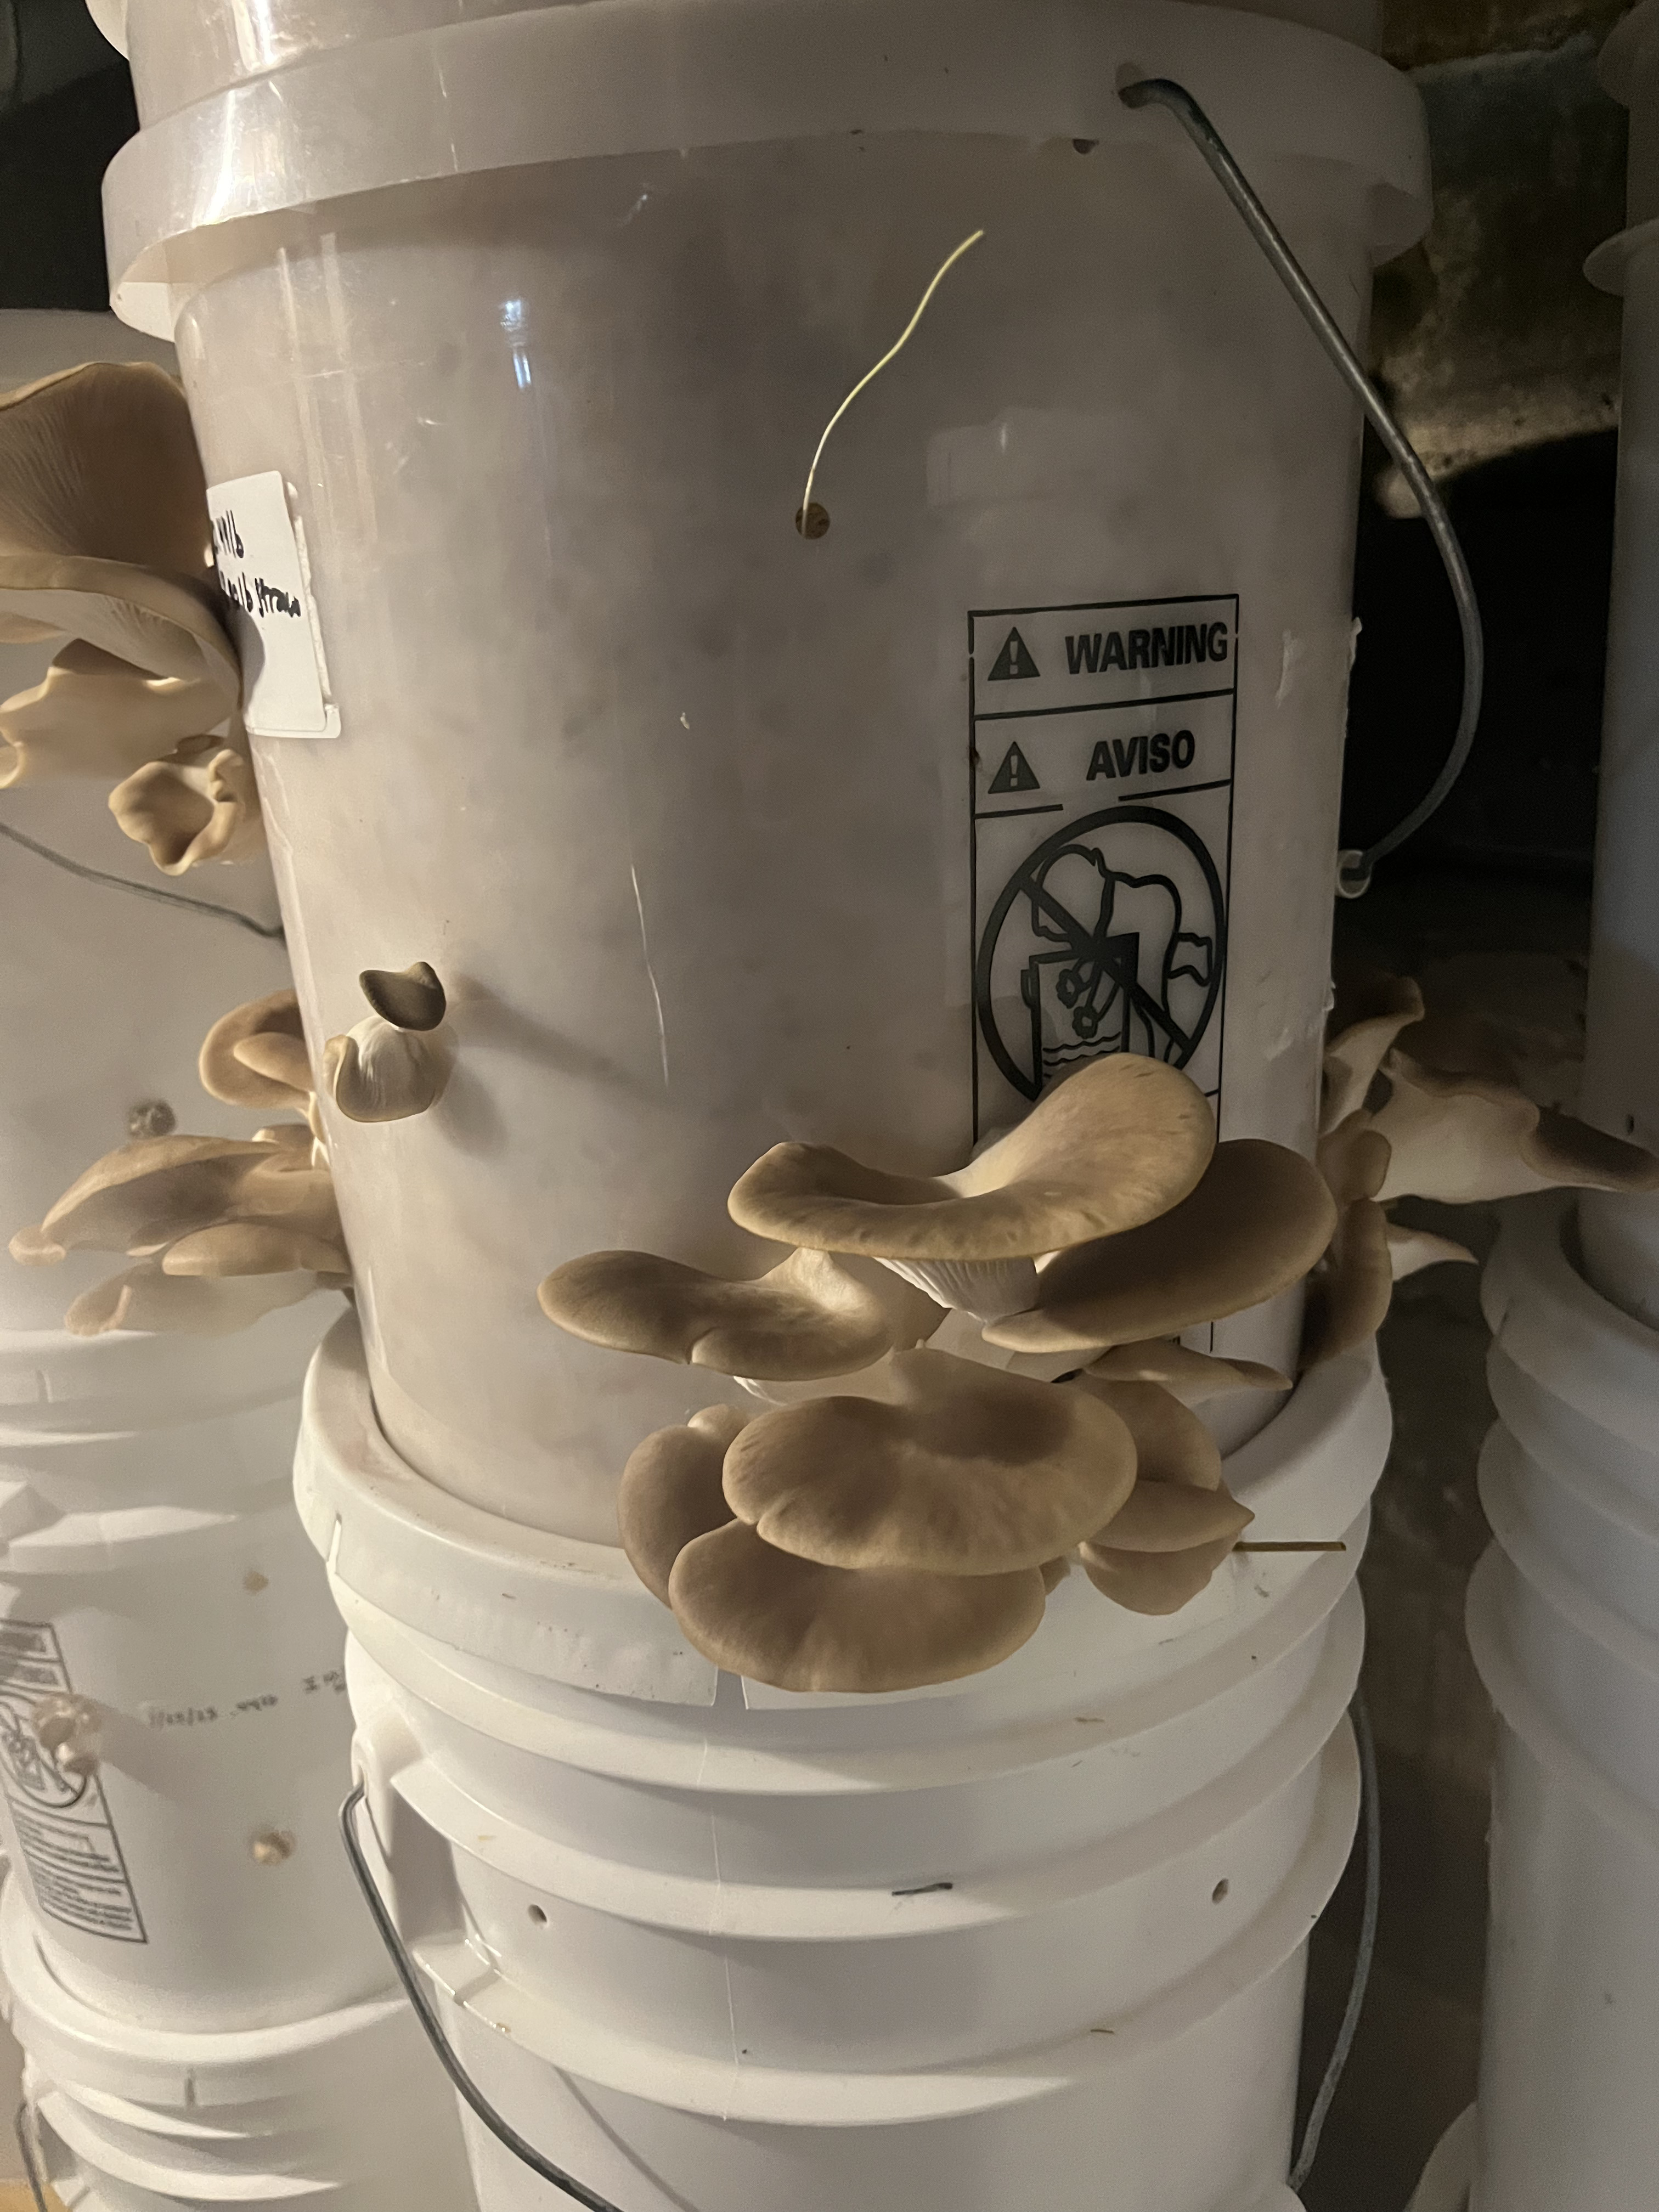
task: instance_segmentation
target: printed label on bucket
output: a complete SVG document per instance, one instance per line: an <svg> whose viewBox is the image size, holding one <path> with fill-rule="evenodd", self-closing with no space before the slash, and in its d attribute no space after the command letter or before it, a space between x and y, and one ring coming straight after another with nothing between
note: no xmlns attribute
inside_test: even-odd
<svg viewBox="0 0 1659 2212"><path fill-rule="evenodd" d="M98 1779L63 1773L42 1748L33 1728L33 1711L43 1698L73 1687L53 1627L14 1620L0 1623L0 1784L39 1911L67 1927L117 1941L144 1944L148 1940L115 1830Z"/></svg>
<svg viewBox="0 0 1659 2212"><path fill-rule="evenodd" d="M339 713L325 701L320 646L301 538L289 512L286 487L280 471L269 471L208 488L216 569L244 671L244 718L250 731L263 736L331 738L340 735Z"/></svg>
<svg viewBox="0 0 1659 2212"><path fill-rule="evenodd" d="M974 1135L1011 1126L1054 1079L1091 1060L1126 1050L1183 1067L1219 1111L1236 738L1237 596L981 611L969 613L969 780L974 1013Z"/></svg>

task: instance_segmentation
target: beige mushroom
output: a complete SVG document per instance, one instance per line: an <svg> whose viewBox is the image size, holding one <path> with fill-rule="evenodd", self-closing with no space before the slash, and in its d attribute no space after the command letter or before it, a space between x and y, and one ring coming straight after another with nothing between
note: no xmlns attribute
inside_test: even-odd
<svg viewBox="0 0 1659 2212"><path fill-rule="evenodd" d="M0 788L64 777L125 777L225 718L227 709L221 686L206 681L153 677L77 639L58 654L40 683L0 702Z"/></svg>
<svg viewBox="0 0 1659 2212"><path fill-rule="evenodd" d="M86 1249L144 1255L225 1218L238 1186L252 1168L271 1161L271 1147L240 1140L180 1134L138 1139L97 1160L50 1209L39 1230L22 1232L38 1255L48 1244L64 1252Z"/></svg>
<svg viewBox="0 0 1659 2212"><path fill-rule="evenodd" d="M453 1065L447 1047L436 1033L403 1030L378 1015L371 1015L343 1036L330 1037L324 1048L324 1084L330 1099L348 1119L362 1123L382 1123L413 1117L426 1111L443 1097Z"/></svg>
<svg viewBox="0 0 1659 2212"><path fill-rule="evenodd" d="M1175 1481L1138 1480L1127 1501L1096 1539L1081 1546L1081 1556L1086 1567L1099 1553L1164 1554L1206 1548L1223 1540L1234 1543L1255 1516L1220 1485L1204 1489Z"/></svg>
<svg viewBox="0 0 1659 2212"><path fill-rule="evenodd" d="M199 1079L210 1096L226 1103L250 1108L305 1108L313 1089L296 993L289 988L240 1006L214 1024L203 1044L198 1062Z"/></svg>
<svg viewBox="0 0 1659 2212"><path fill-rule="evenodd" d="M343 1247L282 1224L254 1220L225 1222L190 1234L169 1246L161 1262L167 1276L221 1278L273 1274L296 1270L320 1276L348 1277L350 1265Z"/></svg>
<svg viewBox="0 0 1659 2212"><path fill-rule="evenodd" d="M270 1312L299 1302L320 1286L315 1275L300 1272L216 1279L167 1274L160 1263L150 1260L110 1279L75 1300L64 1319L68 1333L89 1337L117 1331L185 1334L211 1336L240 1332Z"/></svg>
<svg viewBox="0 0 1659 2212"><path fill-rule="evenodd" d="M1360 1110L1352 1114L1320 1139L1316 1153L1316 1163L1340 1210L1360 1199L1376 1199L1386 1180L1390 1161L1390 1146L1369 1114Z"/></svg>
<svg viewBox="0 0 1659 2212"><path fill-rule="evenodd" d="M644 1439L624 1467L617 1497L617 1520L621 1545L639 1577L665 1605L668 1605L670 1576L680 1552L694 1539L729 1522L733 1517L720 1486L724 1454L745 1424L746 1414L729 1406L715 1406L693 1415L686 1425L662 1430Z"/></svg>
<svg viewBox="0 0 1659 2212"><path fill-rule="evenodd" d="M736 1521L686 1543L674 1563L669 1583L670 1604L690 1642L718 1667L787 1691L877 1694L962 1679L996 1664L1022 1646L1041 1625L1047 1597L1040 1568L966 1577L890 1568L847 1571L776 1551L745 1522Z"/></svg>
<svg viewBox="0 0 1659 2212"><path fill-rule="evenodd" d="M1254 1362L1230 1359L1192 1351L1176 1340L1162 1339L1118 1346L1108 1350L1085 1371L1087 1376L1108 1382L1143 1382L1158 1384L1164 1391L1189 1407L1241 1389L1289 1391L1291 1380L1270 1366Z"/></svg>
<svg viewBox="0 0 1659 2212"><path fill-rule="evenodd" d="M1068 1556L1060 1556L1042 1564L1039 1571L1042 1576L1045 1595L1051 1595L1069 1575L1072 1561Z"/></svg>
<svg viewBox="0 0 1659 2212"><path fill-rule="evenodd" d="M1018 1352L1091 1352L1165 1335L1255 1306L1292 1286L1315 1264L1330 1242L1336 1219L1335 1205L1316 1167L1291 1151L1261 1139L1241 1139L1220 1145L1200 1185L1184 1201L1144 1225L1061 1252L1042 1271L1036 1308L986 1326L987 1341Z"/></svg>
<svg viewBox="0 0 1659 2212"><path fill-rule="evenodd" d="M1659 1188L1659 1158L1564 1114L1538 1108L1516 1085L1431 1071L1396 1048L1383 1066L1391 1095L1373 1116L1373 1127L1389 1140L1393 1154L1379 1196L1386 1202L1409 1194L1460 1203L1496 1200L1564 1186L1644 1194Z"/></svg>
<svg viewBox="0 0 1659 2212"><path fill-rule="evenodd" d="M1395 1283L1431 1266L1448 1262L1478 1265L1475 1254L1454 1241L1425 1231L1390 1222L1388 1225L1388 1246L1392 1275Z"/></svg>
<svg viewBox="0 0 1659 2212"><path fill-rule="evenodd" d="M232 864L252 860L264 849L264 830L252 763L241 752L209 738L204 746L194 744L179 749L173 757L142 767L112 791L108 804L125 836L147 847L160 870L175 877L210 860Z"/></svg>
<svg viewBox="0 0 1659 2212"><path fill-rule="evenodd" d="M1165 1212L1194 1189L1214 1148L1213 1119L1205 1097L1183 1074L1159 1061L1117 1054L1089 1064L1052 1091L1017 1127L956 1173L937 1177L896 1176L871 1169L827 1146L787 1143L773 1148L739 1179L728 1200L732 1219L758 1235L796 1245L909 1263L945 1263L947 1267L1026 1260L1136 1225ZM953 1278L921 1274L921 1286L945 1303Z"/></svg>
<svg viewBox="0 0 1659 2212"><path fill-rule="evenodd" d="M149 674L210 684L222 695L217 720L236 706L240 674L210 575L206 490L181 389L164 371L147 364L98 364L75 368L0 397L0 641L64 634L79 638Z"/></svg>
<svg viewBox="0 0 1659 2212"><path fill-rule="evenodd" d="M834 1396L764 1413L747 1425L726 1456L724 1484L728 1504L773 1547L830 1567L914 1570L950 1576L993 1576L1042 1565L1108 1522L1134 1482L1134 1444L1122 1420L1099 1398L924 1350L893 1355L897 1403Z"/></svg>
<svg viewBox="0 0 1659 2212"><path fill-rule="evenodd" d="M1424 1018L1425 1005L1419 986L1409 979L1369 972L1345 982L1338 993L1324 1054L1321 1131L1328 1134L1364 1107L1383 1060L1402 1030Z"/></svg>
<svg viewBox="0 0 1659 2212"><path fill-rule="evenodd" d="M422 1033L436 1029L447 1015L447 996L442 983L430 963L419 960L401 971L367 969L359 975L360 987L374 1012L398 1029Z"/></svg>
<svg viewBox="0 0 1659 2212"><path fill-rule="evenodd" d="M1127 1428L1134 1446L1137 1489L1149 1482L1216 1492L1223 1480L1219 1448L1200 1419L1168 1389L1149 1380L1115 1379L1102 1375L1097 1364L1064 1387L1079 1389L1109 1405Z"/></svg>
<svg viewBox="0 0 1659 2212"><path fill-rule="evenodd" d="M732 1281L647 1253L614 1252L591 1254L555 1270L541 1285L538 1298L546 1316L572 1335L609 1348L678 1361L762 1382L842 1375L868 1367L896 1346L909 1346L928 1335L945 1316L932 1301L876 1264L799 1249L757 1280Z"/></svg>
<svg viewBox="0 0 1659 2212"><path fill-rule="evenodd" d="M1097 1590L1123 1608L1146 1616L1164 1617L1180 1611L1206 1588L1234 1547L1237 1539L1230 1536L1185 1550L1160 1553L1135 1553L1091 1547L1085 1550L1083 1561L1088 1578Z"/></svg>
<svg viewBox="0 0 1659 2212"><path fill-rule="evenodd" d="M9 1240L9 1249L13 1261L22 1266L47 1266L58 1264L67 1257L67 1249L38 1225L20 1229Z"/></svg>
<svg viewBox="0 0 1659 2212"><path fill-rule="evenodd" d="M1376 1335L1389 1311L1394 1279L1390 1259L1387 1217L1375 1200L1359 1199L1343 1208L1333 1241L1319 1268L1310 1277L1304 1315L1300 1364L1304 1371L1361 1347Z"/></svg>

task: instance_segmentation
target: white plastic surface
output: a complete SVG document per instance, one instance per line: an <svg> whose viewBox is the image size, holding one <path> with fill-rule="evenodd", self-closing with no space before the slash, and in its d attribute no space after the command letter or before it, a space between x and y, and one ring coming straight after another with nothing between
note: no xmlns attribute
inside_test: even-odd
<svg viewBox="0 0 1659 2212"><path fill-rule="evenodd" d="M10 1884L0 1911L0 1955L9 2018L27 2044L56 2188L70 2211L152 2212L152 2208L309 2203L319 2212L471 2212L459 2134L447 2094L420 2093L431 2063L416 2024L400 1996L385 1997L275 2028L213 2034L131 2025L80 2002L52 1977L21 1897Z"/></svg>
<svg viewBox="0 0 1659 2212"><path fill-rule="evenodd" d="M1407 2212L1467 2212L1470 2182L1474 2170L1478 2130L1478 2108L1471 2105L1451 2124L1431 2154Z"/></svg>
<svg viewBox="0 0 1659 2212"><path fill-rule="evenodd" d="M255 743L302 1004L316 1042L358 1018L360 969L429 957L449 986L457 1070L442 1103L415 1121L329 1127L382 1427L409 1463L467 1501L569 1539L610 1541L616 1476L639 1437L736 1388L574 1342L539 1316L535 1284L581 1251L624 1245L737 1273L765 1258L725 1215L729 1185L773 1141L811 1137L898 1169L945 1169L1026 1105L992 1055L1031 1051L1023 978L1053 967L1016 879L1044 839L1085 840L1079 900L1102 895L1091 850L1139 884L1136 940L1156 966L1178 920L1214 978L1221 938L1200 848L1231 911L1228 963L1190 1065L1219 1096L1223 1132L1310 1144L1326 998L1358 422L1340 383L1186 143L871 135L548 163L331 207L283 229L280 270L258 227L214 228L216 265L178 326L194 417L215 481L281 470L305 534L340 739ZM1285 155L1256 166L1338 317L1358 333L1366 316L1376 171ZM1389 72L1334 41L1220 13L1202 21L1206 53L1281 38L1358 76L1293 102L1297 145L1383 143L1411 169L1414 112ZM1095 683L1067 672L1096 632L1171 635L1194 594L1229 641L1239 593L1235 775L1233 663ZM832 440L818 489L835 525L810 544L791 525L813 442L837 400L901 330L943 252L982 222L988 236L941 289L910 349ZM1019 625L1041 681L1013 684L1033 719L981 721L969 794L969 615L980 714L1011 713L994 663ZM1295 1298L1218 1328L1218 1348L1290 1364L1298 1316ZM1172 795L1135 746L1189 723L1207 750ZM1027 751L1041 817L1003 808L991 788L1012 742ZM528 11L503 21L600 40L602 8ZM212 174L230 192L272 173L237 157L234 131ZM1188 977L1169 983L1190 1036L1212 994ZM1192 38L1205 11L1148 0ZM288 127L297 70L275 79ZM1127 788L1157 820L1114 811Z"/></svg>

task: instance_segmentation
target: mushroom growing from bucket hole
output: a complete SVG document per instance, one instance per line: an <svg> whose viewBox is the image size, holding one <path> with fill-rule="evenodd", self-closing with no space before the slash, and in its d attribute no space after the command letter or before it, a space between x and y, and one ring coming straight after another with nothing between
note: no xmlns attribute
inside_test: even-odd
<svg viewBox="0 0 1659 2212"><path fill-rule="evenodd" d="M1214 1149L1214 1121L1206 1100L1188 1078L1164 1062L1117 1054L1090 1063L1051 1091L1015 1128L958 1170L937 1177L892 1175L863 1164L828 1146L791 1142L774 1147L737 1182L727 1202L732 1219L757 1235L795 1245L881 1260L943 1304L989 1317L1024 1309L1037 1295L1036 1259L1079 1243L1133 1228L1177 1205L1199 1182Z"/></svg>
<svg viewBox="0 0 1659 2212"><path fill-rule="evenodd" d="M758 1381L783 1381L843 1375L869 1367L894 1348L908 1348L930 1335L944 1319L943 1310L924 1294L875 1263L800 1249L758 1279L732 1281L647 1253L608 1252L587 1255L551 1273L540 1285L538 1298L545 1315L568 1334L607 1348L669 1359Z"/></svg>
<svg viewBox="0 0 1659 2212"><path fill-rule="evenodd" d="M147 848L161 872L175 877L210 860L234 864L253 858L264 848L264 832L252 763L241 752L212 738L190 740L171 757L143 766L112 791L108 805L125 836Z"/></svg>
<svg viewBox="0 0 1659 2212"><path fill-rule="evenodd" d="M1177 1611L1201 1591L1254 1517L1224 1486L1219 1449L1194 1412L1153 1383L1111 1382L1085 1374L1066 1388L1096 1391L1110 1404L1131 1431L1137 1453L1137 1479L1122 1507L1080 1546L1079 1559L1094 1588L1127 1610L1158 1616Z"/></svg>
<svg viewBox="0 0 1659 2212"><path fill-rule="evenodd" d="M364 970L359 983L374 1012L344 1034L330 1037L324 1047L324 1083L330 1099L348 1119L362 1123L382 1123L419 1116L442 1098L453 1070L453 1058L446 1041L438 1034L447 1009L443 985L429 964L419 961L403 971Z"/></svg>
<svg viewBox="0 0 1659 2212"><path fill-rule="evenodd" d="M212 1025L202 1046L198 1061L199 1078L210 1096L225 1103L259 1109L279 1108L307 1109L313 1090L297 996L290 988L239 1006Z"/></svg>
<svg viewBox="0 0 1659 2212"><path fill-rule="evenodd" d="M767 1413L750 1421L726 1452L723 1485L729 1506L771 1547L833 1568L917 1570L937 1575L981 1577L1043 1565L1109 1521L1133 1486L1134 1444L1121 1419L1099 1398L923 1349L893 1355L896 1402L835 1395Z"/></svg>
<svg viewBox="0 0 1659 2212"><path fill-rule="evenodd" d="M1189 1196L1146 1224L1061 1251L1042 1270L1035 1307L986 1325L987 1341L1015 1352L1094 1351L1168 1334L1257 1305L1297 1283L1326 1250L1335 1226L1336 1208L1320 1171L1300 1155L1263 1139L1241 1139L1218 1145L1201 1180Z"/></svg>

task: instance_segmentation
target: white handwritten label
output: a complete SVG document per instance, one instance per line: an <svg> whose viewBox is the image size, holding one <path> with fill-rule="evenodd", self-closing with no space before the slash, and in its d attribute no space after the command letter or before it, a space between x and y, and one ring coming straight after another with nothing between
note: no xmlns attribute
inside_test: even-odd
<svg viewBox="0 0 1659 2212"><path fill-rule="evenodd" d="M339 736L339 712L326 700L320 643L301 547L281 472L269 471L208 488L216 574L229 611L244 672L244 718L250 731L258 735L319 738Z"/></svg>

